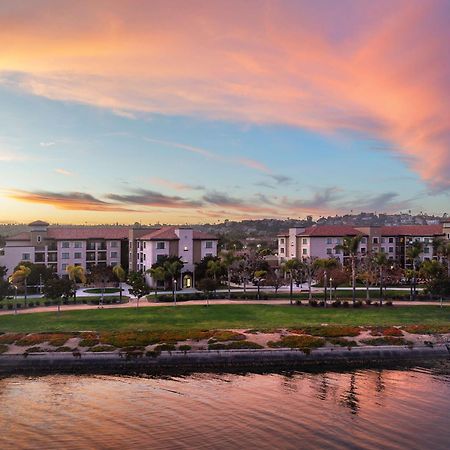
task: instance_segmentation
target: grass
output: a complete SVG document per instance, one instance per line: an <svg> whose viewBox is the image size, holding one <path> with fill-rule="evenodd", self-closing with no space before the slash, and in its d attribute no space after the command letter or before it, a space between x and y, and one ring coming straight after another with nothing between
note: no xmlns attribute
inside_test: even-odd
<svg viewBox="0 0 450 450"><path fill-rule="evenodd" d="M450 327L450 307L441 308L437 306L405 306L394 308L368 308L350 309L321 308L269 305L212 305L208 307L198 306L106 309L102 310L63 311L58 315L55 311L51 312L0 316L0 332L47 332L93 330L107 332L129 330L160 331L172 331L230 329L271 328L287 327L300 329L304 326L325 324L357 326L426 325L431 328L441 326Z"/></svg>

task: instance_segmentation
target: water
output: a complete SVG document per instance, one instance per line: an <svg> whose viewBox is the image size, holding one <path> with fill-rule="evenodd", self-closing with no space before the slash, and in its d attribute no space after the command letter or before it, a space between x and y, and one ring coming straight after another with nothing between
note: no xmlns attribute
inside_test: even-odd
<svg viewBox="0 0 450 450"><path fill-rule="evenodd" d="M419 368L404 370L364 370L345 373L235 374L196 374L184 377L156 378L124 376L78 376L56 375L40 377L9 377L0 380L0 449L275 449L350 448L373 449L450 449L450 363L442 362L429 369Z"/></svg>

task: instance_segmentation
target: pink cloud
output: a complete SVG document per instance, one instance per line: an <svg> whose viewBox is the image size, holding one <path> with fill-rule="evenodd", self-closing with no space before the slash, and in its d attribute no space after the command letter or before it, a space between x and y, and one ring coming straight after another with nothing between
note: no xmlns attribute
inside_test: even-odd
<svg viewBox="0 0 450 450"><path fill-rule="evenodd" d="M0 7L0 40L2 44L0 79L33 93L51 98L86 103L132 114L136 112L152 112L255 123L286 124L328 133L337 133L348 129L394 143L391 150L433 187L450 188L450 67L448 51L450 9L447 1L398 0L394 9L389 1L293 2L228 1L224 2L146 2L108 0L69 2L42 0L38 9L35 5L9 4L7 8ZM179 144L180 148L211 158L217 157L207 150ZM268 173L262 163L243 160L247 166Z"/></svg>

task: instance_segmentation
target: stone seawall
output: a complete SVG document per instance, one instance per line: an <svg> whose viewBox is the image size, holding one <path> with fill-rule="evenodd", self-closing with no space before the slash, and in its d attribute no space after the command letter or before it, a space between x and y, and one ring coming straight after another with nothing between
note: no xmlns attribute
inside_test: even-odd
<svg viewBox="0 0 450 450"><path fill-rule="evenodd" d="M194 351L184 352L178 351L166 352L153 356L146 356L141 353L116 353L112 352L98 353L33 353L26 355L0 355L0 375L17 374L70 373L145 373L149 374L221 370L219 371L282 369L305 370L332 366L349 367L359 367L377 364L404 363L446 358L450 360L450 345L435 345L434 347L422 346L409 347L405 346L394 347L390 346L346 348L322 348L306 351L295 349L229 350Z"/></svg>

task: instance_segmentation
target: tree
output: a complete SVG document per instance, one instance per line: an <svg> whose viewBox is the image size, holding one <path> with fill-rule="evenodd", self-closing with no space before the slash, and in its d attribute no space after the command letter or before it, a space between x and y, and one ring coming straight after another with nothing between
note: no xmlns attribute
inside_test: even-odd
<svg viewBox="0 0 450 450"><path fill-rule="evenodd" d="M230 250L229 251L225 251L221 253L221 261L227 272L227 279L228 295L228 299L232 298L231 297L231 277L233 266L233 265L237 260L237 258L234 252L235 251Z"/></svg>
<svg viewBox="0 0 450 450"><path fill-rule="evenodd" d="M411 284L412 282L411 291L411 300L414 300L416 295L417 272L420 261L420 256L423 251L423 244L419 241L414 241L411 246L407 250L406 255L412 266L412 273Z"/></svg>
<svg viewBox="0 0 450 450"><path fill-rule="evenodd" d="M156 299L158 286L157 285L158 281L163 281L165 280L167 275L165 269L161 266L156 266L158 267L151 268L146 271L146 273L150 274L151 277L154 282L155 293L155 297Z"/></svg>
<svg viewBox="0 0 450 450"><path fill-rule="evenodd" d="M31 272L31 268L25 265L19 265L15 270L11 276L9 280L11 284L13 284L17 286L17 284L23 284L24 288L24 293L25 307L27 307L27 279Z"/></svg>
<svg viewBox="0 0 450 450"><path fill-rule="evenodd" d="M334 248L343 252L344 262L346 257L350 258L351 266L352 295L352 300L353 306L355 306L356 296L356 267L357 259L359 255L359 249L360 243L363 237L362 235L358 235L354 236L347 236L343 238L342 244L339 244Z"/></svg>
<svg viewBox="0 0 450 450"><path fill-rule="evenodd" d="M300 269L302 265L301 261L296 258L293 258L286 261L283 266L283 270L289 277L290 294L289 295L290 303L292 306L293 302L293 285L294 279L296 276L296 272Z"/></svg>
<svg viewBox="0 0 450 450"><path fill-rule="evenodd" d="M126 273L122 266L120 264L116 264L112 269L114 276L118 279L119 283L119 291L120 301L122 304L122 284L126 279Z"/></svg>
<svg viewBox="0 0 450 450"><path fill-rule="evenodd" d="M70 279L66 278L52 278L47 280L44 284L43 289L44 296L50 299L58 300L57 306L57 310L59 314L61 308L60 303L61 298L67 299L75 294L73 292L74 287L73 283Z"/></svg>
<svg viewBox="0 0 450 450"><path fill-rule="evenodd" d="M207 306L209 306L209 298L212 292L214 292L217 288L217 283L214 279L210 278L203 278L199 283L199 289L203 291L207 302Z"/></svg>
<svg viewBox="0 0 450 450"><path fill-rule="evenodd" d="M376 276L374 270L374 264L373 259L370 255L366 255L365 259L363 257L362 263L359 268L359 272L358 277L364 282L366 289L366 300L370 300L370 292L369 287L376 282Z"/></svg>
<svg viewBox="0 0 450 450"><path fill-rule="evenodd" d="M150 292L146 283L145 276L140 272L130 272L128 276L128 284L131 286L130 293L137 298L137 303L136 307L139 307L139 299Z"/></svg>
<svg viewBox="0 0 450 450"><path fill-rule="evenodd" d="M279 269L272 269L267 272L264 285L271 286L275 289L275 294L277 294L278 290L283 284L283 278L281 274Z"/></svg>
<svg viewBox="0 0 450 450"><path fill-rule="evenodd" d="M4 298L9 295L11 287L10 288L10 283L5 278L7 273L7 269L6 266L0 266L0 301Z"/></svg>
<svg viewBox="0 0 450 450"><path fill-rule="evenodd" d="M104 294L106 283L112 280L114 276L113 273L112 267L109 266L95 265L90 270L89 278L92 280L95 285L101 285L101 290L100 307L103 307Z"/></svg>
<svg viewBox="0 0 450 450"><path fill-rule="evenodd" d="M385 252L378 252L372 256L373 262L378 271L379 278L380 294L379 303L381 307L384 296L383 292L385 277L385 271L389 265L389 260Z"/></svg>
<svg viewBox="0 0 450 450"><path fill-rule="evenodd" d="M427 286L427 290L432 294L430 288L436 280L444 279L446 274L445 268L439 261L435 260L425 260L421 265L419 272L420 277L426 280Z"/></svg>
<svg viewBox="0 0 450 450"><path fill-rule="evenodd" d="M450 242L443 240L441 240L437 248L436 254L440 256L441 262L446 262L447 268L447 277L450 278Z"/></svg>
<svg viewBox="0 0 450 450"><path fill-rule="evenodd" d="M329 272L339 266L339 260L332 258L317 258L314 264L315 272L318 276L322 275L322 279L324 287L324 308L327 304L327 290L329 281L328 276Z"/></svg>
<svg viewBox="0 0 450 450"><path fill-rule="evenodd" d="M196 282L198 282L202 279L206 277L210 277L211 276L208 272L208 265L209 261L220 261L220 258L216 256L205 256L205 257L201 259L201 261L195 264L195 276ZM217 275L221 275L223 271L222 267L222 272Z"/></svg>
<svg viewBox="0 0 450 450"><path fill-rule="evenodd" d="M174 302L175 300L175 296L176 282L179 277L180 277L182 266L183 268L184 263L180 260L176 260L170 261L166 261L163 266L166 274L170 277L171 281L172 289L172 295Z"/></svg>
<svg viewBox="0 0 450 450"><path fill-rule="evenodd" d="M35 286L43 284L46 280L51 279L57 278L57 275L53 269L42 264L38 264L27 261L23 261L13 269L15 271L21 266L28 267L31 271L27 278L27 283L28 287Z"/></svg>
<svg viewBox="0 0 450 450"><path fill-rule="evenodd" d="M260 285L261 281L263 281L265 276L267 275L267 271L265 270L256 270L254 274L254 279L256 280L257 284L257 298L259 301L260 297Z"/></svg>
<svg viewBox="0 0 450 450"><path fill-rule="evenodd" d="M68 274L69 280L71 280L74 285L74 291L73 289L74 297L74 302L76 301L77 283L78 281L82 283L86 283L86 279L85 272L84 268L81 266L69 265L66 270L67 274Z"/></svg>
<svg viewBox="0 0 450 450"><path fill-rule="evenodd" d="M312 257L306 257L308 258L303 258L303 262L305 269L306 274L308 281L308 293L309 301L313 300L312 299L312 283L313 277L316 258Z"/></svg>
<svg viewBox="0 0 450 450"><path fill-rule="evenodd" d="M207 269L206 273L211 276L212 274L213 280L217 282L218 275L222 272L223 268L223 263L219 260L209 260L207 264Z"/></svg>

